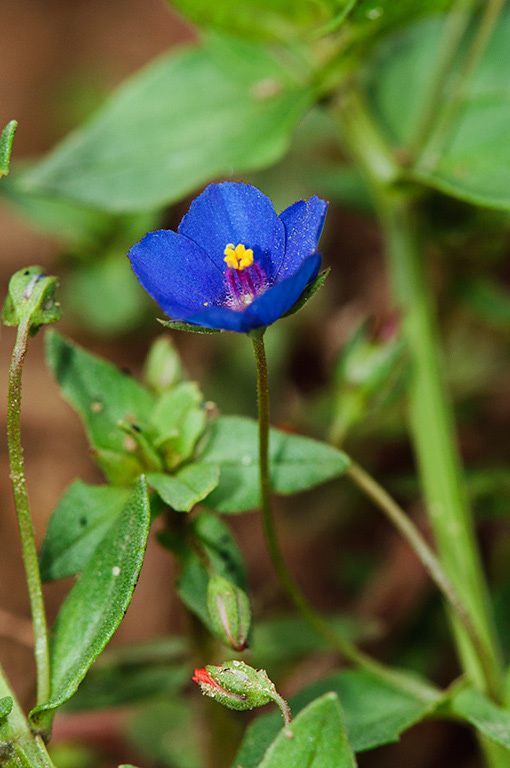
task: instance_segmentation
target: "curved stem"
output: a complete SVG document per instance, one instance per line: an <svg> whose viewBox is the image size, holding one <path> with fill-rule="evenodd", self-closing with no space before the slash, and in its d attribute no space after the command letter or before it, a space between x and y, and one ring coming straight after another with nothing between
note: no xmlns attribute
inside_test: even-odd
<svg viewBox="0 0 510 768"><path fill-rule="evenodd" d="M8 411L8 441L11 478L22 546L22 551L30 600L35 642L35 658L37 670L37 703L42 704L50 699L50 669L47 625L37 553L25 479L23 456L21 442L20 417L22 370L27 348L29 333L29 320L19 324L13 352L9 376Z"/></svg>
<svg viewBox="0 0 510 768"><path fill-rule="evenodd" d="M275 527L271 501L271 487L269 469L269 432L270 420L267 363L262 331L251 335L256 360L258 405L260 478L262 522L268 551L282 587L308 624L333 648L349 661L391 684L406 688L417 695L428 698L434 695L431 687L387 667L377 661L337 634L328 623L310 604L293 578L282 556Z"/></svg>
<svg viewBox="0 0 510 768"><path fill-rule="evenodd" d="M474 646L489 685L489 692L493 697L497 697L499 693L498 680L494 678L494 670L492 666L490 650L478 632L458 592L453 585L436 555L428 545L417 528L407 514L376 480L360 466L352 462L346 473L362 492L373 501L378 508L383 512L409 544L420 560L426 571L447 600L450 606L464 627Z"/></svg>

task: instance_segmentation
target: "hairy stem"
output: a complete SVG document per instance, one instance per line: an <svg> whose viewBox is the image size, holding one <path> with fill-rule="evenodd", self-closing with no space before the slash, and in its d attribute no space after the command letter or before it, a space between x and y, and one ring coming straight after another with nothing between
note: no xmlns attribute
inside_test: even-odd
<svg viewBox="0 0 510 768"><path fill-rule="evenodd" d="M8 411L8 443L11 478L22 546L22 552L28 587L33 624L35 644L35 658L37 670L37 703L42 704L50 699L50 668L47 624L34 533L27 492L21 441L20 418L22 370L26 352L29 334L29 321L19 323L13 352L9 376Z"/></svg>

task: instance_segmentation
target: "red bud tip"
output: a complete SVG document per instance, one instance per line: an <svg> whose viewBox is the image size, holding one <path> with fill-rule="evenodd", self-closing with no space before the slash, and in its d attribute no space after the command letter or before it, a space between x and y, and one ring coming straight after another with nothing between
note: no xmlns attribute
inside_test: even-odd
<svg viewBox="0 0 510 768"><path fill-rule="evenodd" d="M198 684L205 684L213 687L222 688L209 674L205 669L195 669L195 674L192 678L192 681Z"/></svg>

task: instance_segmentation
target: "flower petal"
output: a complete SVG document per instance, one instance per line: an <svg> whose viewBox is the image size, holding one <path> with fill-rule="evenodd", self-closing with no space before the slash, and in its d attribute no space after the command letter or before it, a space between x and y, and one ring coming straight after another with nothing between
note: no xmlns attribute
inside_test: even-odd
<svg viewBox="0 0 510 768"><path fill-rule="evenodd" d="M283 211L279 217L285 227L286 237L285 253L280 262L275 262L277 266L276 272L278 280L283 279L296 272L303 260L316 252L319 240L321 234L328 205L326 201L315 196L306 201L302 200L295 203Z"/></svg>
<svg viewBox="0 0 510 768"><path fill-rule="evenodd" d="M315 279L319 271L321 262L321 254L315 253L304 260L300 268L292 275L272 285L267 291L257 298L248 307L244 313L251 329L269 325L274 322L292 307L302 294L308 283Z"/></svg>
<svg viewBox="0 0 510 768"><path fill-rule="evenodd" d="M223 271L225 267L224 258L225 247L231 243L235 246L241 243L254 251L254 256L271 280L274 274L273 263L279 263L284 254L285 229L278 217L270 200L258 188L242 183L224 182L217 184L211 184L193 201L187 214L183 217L178 231L198 244Z"/></svg>
<svg viewBox="0 0 510 768"><path fill-rule="evenodd" d="M147 234L140 242L132 247L128 254L131 261L133 271L144 288L171 318L182 321L188 315L203 309L205 305L220 299L224 292L223 273L200 247L185 237L169 230L159 230Z"/></svg>

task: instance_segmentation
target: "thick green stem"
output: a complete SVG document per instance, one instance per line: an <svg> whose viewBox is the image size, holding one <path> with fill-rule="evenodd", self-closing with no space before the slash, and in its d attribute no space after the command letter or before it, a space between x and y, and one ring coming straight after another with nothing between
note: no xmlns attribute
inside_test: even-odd
<svg viewBox="0 0 510 768"><path fill-rule="evenodd" d="M435 695L431 688L404 674L386 667L361 651L336 633L325 620L310 604L294 580L283 558L279 545L274 522L271 499L271 488L269 468L269 434L270 420L267 363L262 333L252 333L252 341L255 355L257 374L260 478L262 519L265 538L270 557L283 589L308 623L325 641L348 661L371 672L383 680L407 689L420 696L428 698Z"/></svg>
<svg viewBox="0 0 510 768"><path fill-rule="evenodd" d="M35 656L37 671L37 704L48 701L50 694L50 668L47 625L37 553L25 479L20 427L21 385L23 365L29 336L29 321L22 321L18 327L17 336L10 367L8 403L8 441L11 478L22 546L22 551L30 600L35 642Z"/></svg>
<svg viewBox="0 0 510 768"><path fill-rule="evenodd" d="M412 376L409 392L409 416L412 435L426 501L443 566L469 614L477 635L482 640L486 656L483 663L467 632L456 617L452 616L456 640L465 671L479 689L491 693L497 700L501 695L501 661L489 606L488 593L475 536L472 516L463 486L461 464L456 438L452 409L444 383L444 366L435 315L435 304L426 273L416 195L412 189L389 181L378 173L379 163L373 163L373 154L381 148L380 138L358 96L352 92L340 104L341 129L369 180L380 217L390 275L396 300L402 315L402 329L411 360ZM383 162L387 166L389 153L385 150Z"/></svg>

